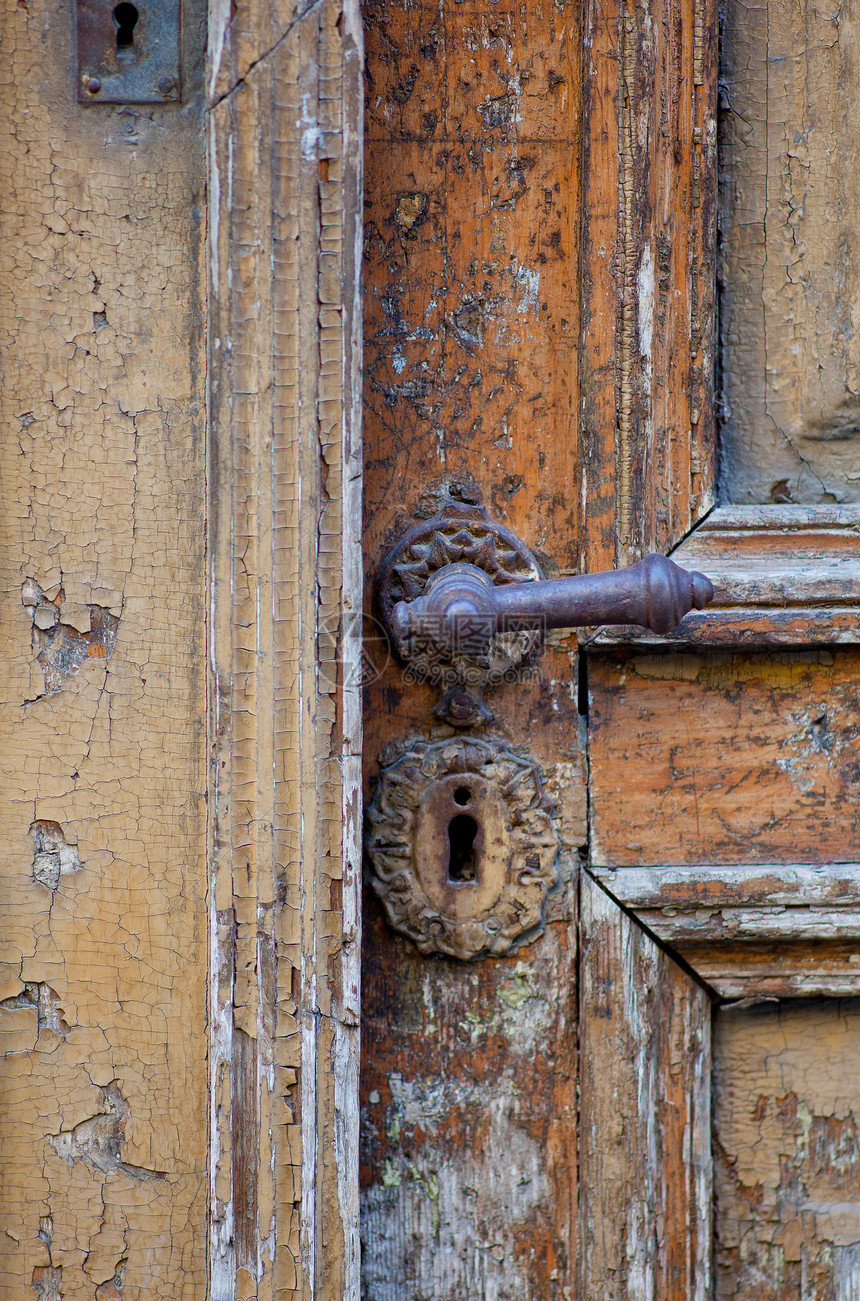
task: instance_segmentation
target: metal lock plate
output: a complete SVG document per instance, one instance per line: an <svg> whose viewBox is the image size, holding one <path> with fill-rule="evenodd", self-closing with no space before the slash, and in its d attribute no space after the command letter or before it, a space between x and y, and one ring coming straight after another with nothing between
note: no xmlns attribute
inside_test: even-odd
<svg viewBox="0 0 860 1301"><path fill-rule="evenodd" d="M560 843L535 763L495 738L456 737L434 742L419 740L389 748L381 758L378 787L368 810L367 854L372 868L371 882L393 927L410 938L424 954L440 953L463 959L506 954L519 938L541 927L546 898L557 879L555 861Z"/></svg>
<svg viewBox="0 0 860 1301"><path fill-rule="evenodd" d="M113 103L132 104L178 102L181 97L180 55L181 0L120 0L76 0L77 44L77 98L80 103Z"/></svg>

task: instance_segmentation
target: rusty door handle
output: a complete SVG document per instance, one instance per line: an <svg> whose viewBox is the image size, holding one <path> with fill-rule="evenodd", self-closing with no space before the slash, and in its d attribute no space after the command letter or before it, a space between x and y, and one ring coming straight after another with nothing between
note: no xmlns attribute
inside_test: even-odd
<svg viewBox="0 0 860 1301"><path fill-rule="evenodd" d="M470 563L453 563L442 567L429 578L426 593L410 601L400 601L392 609L392 620L398 641L405 645L416 638L434 643L441 654L476 653L498 633L576 627L610 623L641 625L661 635L670 632L691 609L701 609L713 599L714 587L705 575L683 569L662 554L652 554L626 569L550 580L519 582L496 586L485 571Z"/></svg>
<svg viewBox="0 0 860 1301"><path fill-rule="evenodd" d="M692 609L701 609L714 598L713 586L704 574L684 570L663 555L653 554L624 570L546 580L537 558L514 533L490 517L481 505L449 501L443 513L415 524L385 556L377 576L376 603L392 649L407 664L406 679L439 687L444 694L433 712L454 727L468 727L491 717L482 700L483 687L519 680L521 666L539 649L543 632L550 629L614 623L643 625L662 635L670 630Z"/></svg>
<svg viewBox="0 0 860 1301"><path fill-rule="evenodd" d="M450 502L443 513L413 526L384 558L377 577L376 594L379 612L394 651L408 666L409 680L433 683L447 692L435 712L454 726L468 726L486 715L479 696L484 686L515 680L520 667L539 646L544 630L612 623L644 625L661 635L671 630L690 610L703 608L714 596L712 583L701 573L686 571L661 554L653 554L624 570L546 580L537 559L519 538L478 505ZM465 688L478 695L460 699Z"/></svg>

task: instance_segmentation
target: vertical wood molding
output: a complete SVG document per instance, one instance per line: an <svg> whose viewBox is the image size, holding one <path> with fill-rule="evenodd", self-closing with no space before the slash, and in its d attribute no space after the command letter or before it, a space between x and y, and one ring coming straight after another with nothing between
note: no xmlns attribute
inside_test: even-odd
<svg viewBox="0 0 860 1301"><path fill-rule="evenodd" d="M210 368L211 372L210 517L212 783L210 795L212 871L211 912L211 1297L225 1298L358 1298L357 1107L359 985L360 769L360 455L359 431L362 48L358 7L329 0L289 12L251 1L213 8L210 21Z"/></svg>
<svg viewBox="0 0 860 1301"><path fill-rule="evenodd" d="M581 385L582 496L585 503L584 546L588 570L629 563L650 550L669 550L713 506L716 456L713 388L714 348L717 21L714 0L659 0L646 8L621 0L606 5L589 3L585 10L583 97L584 143L583 190Z"/></svg>
<svg viewBox="0 0 860 1301"><path fill-rule="evenodd" d="M710 1155L710 1005L708 995L585 873L581 874L581 969L580 1272L578 1296L616 1301L706 1301L710 1293L711 1160Z"/></svg>

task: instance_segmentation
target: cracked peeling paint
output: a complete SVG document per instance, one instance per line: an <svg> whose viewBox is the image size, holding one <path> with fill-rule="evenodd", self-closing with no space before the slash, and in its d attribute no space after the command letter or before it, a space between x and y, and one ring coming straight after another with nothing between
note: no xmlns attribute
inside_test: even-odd
<svg viewBox="0 0 860 1301"><path fill-rule="evenodd" d="M79 1160L102 1172L120 1171L136 1178L148 1178L165 1179L165 1173L129 1164L121 1159L121 1146L126 1140L126 1128L130 1118L130 1108L116 1081L100 1089L102 1106L101 1112L50 1138L51 1145L58 1156L72 1166Z"/></svg>
<svg viewBox="0 0 860 1301"><path fill-rule="evenodd" d="M68 842L62 828L55 822L35 821L29 829L34 841L34 851L32 863L32 878L52 891L57 889L61 875L81 870L84 866L78 854L77 846Z"/></svg>
<svg viewBox="0 0 860 1301"><path fill-rule="evenodd" d="M856 1083L860 1074L860 1020L854 1000L825 999L763 1004L746 1009L727 1007L717 1014L715 1025L715 1067L716 1301L750 1301L761 1296L761 1279L768 1279L768 1299L786 1301L802 1294L842 1301L856 1294L858 1254L860 1250L860 1092Z"/></svg>
<svg viewBox="0 0 860 1301"><path fill-rule="evenodd" d="M289 16L239 5L214 41L209 120L210 159L213 409L211 586L214 742L210 1135L211 1285L214 1295L268 1298L357 1296L357 1236L352 1209L357 1161L358 806L357 697L343 675L358 658L352 611L360 607L358 468L353 445L357 399L358 120L361 40L357 9L317 0Z"/></svg>
<svg viewBox="0 0 860 1301"><path fill-rule="evenodd" d="M0 447L4 537L0 554L3 638L0 927L0 1078L4 1118L0 1205L0 1277L9 1296L79 1301L122 1296L125 1301L198 1301L206 1292L205 851L204 539L203 116L198 102L200 5L184 2L186 102L179 106L77 106L69 82L71 21L47 0L29 0L0 14L3 50L0 164L6 183L0 225L2 420L8 435Z"/></svg>

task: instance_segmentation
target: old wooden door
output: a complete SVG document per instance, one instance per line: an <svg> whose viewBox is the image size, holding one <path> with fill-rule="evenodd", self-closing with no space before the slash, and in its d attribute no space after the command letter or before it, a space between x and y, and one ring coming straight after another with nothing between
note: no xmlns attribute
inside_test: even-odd
<svg viewBox="0 0 860 1301"><path fill-rule="evenodd" d="M547 577L612 568L659 549L713 577L717 599L666 638L628 628L548 636L541 652L485 689L486 714L464 727L427 663L404 666L370 621L365 668L365 773L375 889L365 890L362 1101L362 1277L366 1301L758 1298L845 1301L860 1289L858 954L858 506L854 144L844 142L860 86L851 59L854 13L812 14L787 0L754 11L704 0L599 4L370 3L366 7L365 555L370 618L381 617L373 588L390 548L417 529L397 558L396 597L415 596L439 561L474 561L487 518L525 542ZM538 921L517 936L501 913L480 943L463 920L479 883L484 802L464 843L461 818L487 764L531 791L507 811L510 847L532 809L551 807L556 854ZM448 852L448 881L436 889L420 865ZM448 847L424 809L448 818ZM510 574L514 543L496 530Z"/></svg>
<svg viewBox="0 0 860 1301"><path fill-rule="evenodd" d="M199 3L195 0L8 0L0 13L3 54L0 465L3 666L0 815L0 1296L16 1301L357 1297L358 802L359 698L345 667L359 654L353 613L360 600L358 432L361 31L355 4Z"/></svg>

